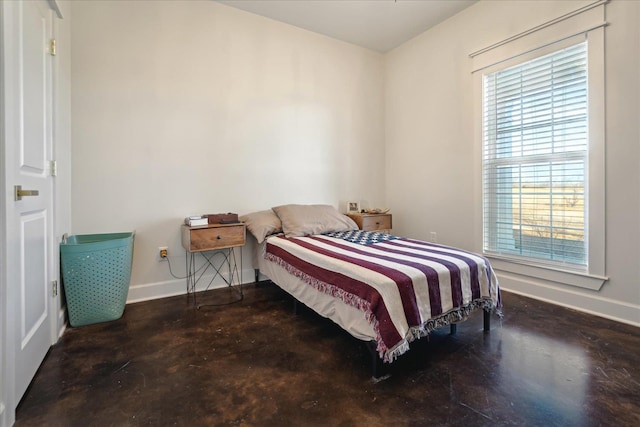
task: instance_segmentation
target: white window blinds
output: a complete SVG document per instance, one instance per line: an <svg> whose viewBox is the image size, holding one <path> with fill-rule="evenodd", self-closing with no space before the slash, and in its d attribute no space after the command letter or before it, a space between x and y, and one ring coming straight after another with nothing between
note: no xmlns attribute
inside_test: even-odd
<svg viewBox="0 0 640 427"><path fill-rule="evenodd" d="M580 267L587 265L586 190L587 186L588 118L587 42L583 42L534 59L483 76L483 208L484 212L483 243L485 253L546 261L563 265L570 264Z"/></svg>

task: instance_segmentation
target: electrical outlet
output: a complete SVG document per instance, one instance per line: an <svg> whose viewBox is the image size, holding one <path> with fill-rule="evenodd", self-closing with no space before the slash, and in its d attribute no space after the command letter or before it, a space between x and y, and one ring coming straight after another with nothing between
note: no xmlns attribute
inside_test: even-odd
<svg viewBox="0 0 640 427"><path fill-rule="evenodd" d="M430 232L430 242L435 243L437 243L437 233L435 232Z"/></svg>
<svg viewBox="0 0 640 427"><path fill-rule="evenodd" d="M159 252L158 251L160 259L161 260L166 259L168 255L168 247L164 246L162 246L158 248Z"/></svg>

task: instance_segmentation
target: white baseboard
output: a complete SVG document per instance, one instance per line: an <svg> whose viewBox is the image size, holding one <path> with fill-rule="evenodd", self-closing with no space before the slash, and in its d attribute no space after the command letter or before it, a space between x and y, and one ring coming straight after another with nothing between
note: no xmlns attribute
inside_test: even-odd
<svg viewBox="0 0 640 427"><path fill-rule="evenodd" d="M503 272L497 272L500 283L500 288L506 291L579 311L634 326L640 327L640 305L634 304L602 297L596 294L591 295L581 292L576 292L569 287L564 288L540 282L534 279L529 279Z"/></svg>
<svg viewBox="0 0 640 427"><path fill-rule="evenodd" d="M58 338L62 337L63 334L66 329L67 325L66 318L66 313L67 309L66 304L58 310L58 317L57 321L58 329Z"/></svg>
<svg viewBox="0 0 640 427"><path fill-rule="evenodd" d="M127 304L168 297L186 294L186 279L175 279L168 281L131 285L128 292ZM214 274L209 274L201 277L196 286L196 291L202 291L206 290ZM253 283L255 279L254 269L244 269L241 275L243 284L249 283ZM214 289L226 287L227 284L219 275L207 289Z"/></svg>

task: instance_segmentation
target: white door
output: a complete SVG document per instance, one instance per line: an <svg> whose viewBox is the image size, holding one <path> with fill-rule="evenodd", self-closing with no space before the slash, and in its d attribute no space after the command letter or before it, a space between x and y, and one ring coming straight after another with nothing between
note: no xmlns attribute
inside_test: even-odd
<svg viewBox="0 0 640 427"><path fill-rule="evenodd" d="M10 367L4 372L5 380L13 385L13 390L5 389L7 401L12 405L5 410L13 411L55 339L55 299L52 293L53 267L53 183L49 171L52 148L52 77L51 56L49 51L52 34L52 11L46 1L9 1L2 4L4 59L4 111L6 238L6 330L4 355ZM27 193L22 197L13 195L18 185Z"/></svg>

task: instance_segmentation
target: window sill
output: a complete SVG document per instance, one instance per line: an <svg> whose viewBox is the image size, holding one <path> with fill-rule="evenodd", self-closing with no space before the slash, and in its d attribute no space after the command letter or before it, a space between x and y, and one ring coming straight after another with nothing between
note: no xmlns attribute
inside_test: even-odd
<svg viewBox="0 0 640 427"><path fill-rule="evenodd" d="M603 285L609 278L607 277L582 272L567 270L546 266L533 265L520 262L491 255L485 255L490 261L493 269L546 280L591 290L599 291Z"/></svg>

